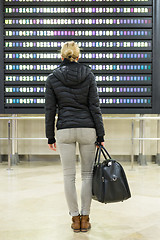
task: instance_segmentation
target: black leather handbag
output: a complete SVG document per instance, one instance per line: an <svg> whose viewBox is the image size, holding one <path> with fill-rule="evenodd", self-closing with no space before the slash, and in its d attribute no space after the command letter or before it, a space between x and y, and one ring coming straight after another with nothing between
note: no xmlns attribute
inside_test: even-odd
<svg viewBox="0 0 160 240"><path fill-rule="evenodd" d="M97 149L95 160L95 162L93 171L92 190L92 197L93 199L103 203L111 203L123 201L131 197L131 195L129 187L125 173L123 168L120 163L115 160L111 159L111 157L105 148L101 145ZM104 158L103 162L99 161L103 153Z"/></svg>

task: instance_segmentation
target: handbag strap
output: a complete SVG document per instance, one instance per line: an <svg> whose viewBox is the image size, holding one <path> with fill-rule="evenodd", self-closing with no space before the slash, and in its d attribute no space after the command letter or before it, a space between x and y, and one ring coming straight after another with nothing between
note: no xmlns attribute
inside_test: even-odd
<svg viewBox="0 0 160 240"><path fill-rule="evenodd" d="M108 156L110 160L111 159L112 159L110 155L107 150L106 150L104 146L102 146L102 152L104 150Z"/></svg>
<svg viewBox="0 0 160 240"><path fill-rule="evenodd" d="M100 159L101 153L102 145L98 145L100 146L97 148L95 159L95 166L98 162L98 165L100 163Z"/></svg>
<svg viewBox="0 0 160 240"><path fill-rule="evenodd" d="M100 148L97 148L96 153L95 159L95 163L96 165L98 155L99 149Z"/></svg>
<svg viewBox="0 0 160 240"><path fill-rule="evenodd" d="M96 153L95 160L95 164L98 163L99 164L100 163L100 159L101 153L102 153L106 161L107 160L108 160L107 156L108 156L110 160L111 158L111 157L107 150L104 148L105 147L99 144L97 144L98 146Z"/></svg>

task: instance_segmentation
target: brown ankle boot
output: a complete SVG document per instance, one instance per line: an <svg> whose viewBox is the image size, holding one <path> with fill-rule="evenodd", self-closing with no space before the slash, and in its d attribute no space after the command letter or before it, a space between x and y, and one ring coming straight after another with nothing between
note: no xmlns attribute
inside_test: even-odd
<svg viewBox="0 0 160 240"><path fill-rule="evenodd" d="M91 228L91 224L89 222L89 216L87 215L83 215L85 216L81 216L81 232L86 232Z"/></svg>
<svg viewBox="0 0 160 240"><path fill-rule="evenodd" d="M80 226L81 228L80 223L80 215L78 216L73 216L72 218L73 224L72 222L71 228L72 228L74 232L80 232Z"/></svg>

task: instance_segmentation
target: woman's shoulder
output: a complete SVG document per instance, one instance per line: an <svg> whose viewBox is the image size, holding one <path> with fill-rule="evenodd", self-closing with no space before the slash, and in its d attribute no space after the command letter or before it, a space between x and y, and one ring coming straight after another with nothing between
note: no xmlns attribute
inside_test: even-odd
<svg viewBox="0 0 160 240"><path fill-rule="evenodd" d="M49 84L55 82L56 78L55 74L54 73L53 71L52 73L51 73L47 76L46 83L47 84ZM55 71L55 70L54 69L54 71Z"/></svg>
<svg viewBox="0 0 160 240"><path fill-rule="evenodd" d="M88 65L84 63L79 62L81 63L79 63L78 61L78 65L85 68L89 69L91 72L91 67Z"/></svg>

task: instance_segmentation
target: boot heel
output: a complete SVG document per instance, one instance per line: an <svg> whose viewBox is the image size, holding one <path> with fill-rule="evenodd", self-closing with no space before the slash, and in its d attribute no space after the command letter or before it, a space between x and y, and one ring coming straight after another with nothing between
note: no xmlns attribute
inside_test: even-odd
<svg viewBox="0 0 160 240"><path fill-rule="evenodd" d="M71 226L71 227L73 230L73 231L77 233L80 232L80 226L81 228L80 219L80 215L78 216L73 216L72 218L72 222L73 222Z"/></svg>
<svg viewBox="0 0 160 240"><path fill-rule="evenodd" d="M91 224L89 222L89 216L87 215L83 215L85 216L81 216L81 232L86 232L91 228Z"/></svg>

